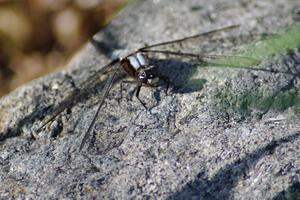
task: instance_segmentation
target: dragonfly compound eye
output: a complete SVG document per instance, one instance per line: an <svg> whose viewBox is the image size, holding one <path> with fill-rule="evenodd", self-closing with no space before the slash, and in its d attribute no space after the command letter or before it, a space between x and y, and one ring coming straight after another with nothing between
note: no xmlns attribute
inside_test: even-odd
<svg viewBox="0 0 300 200"><path fill-rule="evenodd" d="M146 81L147 77L146 72L142 70L142 71L139 72L138 76L139 80L143 81L142 82Z"/></svg>

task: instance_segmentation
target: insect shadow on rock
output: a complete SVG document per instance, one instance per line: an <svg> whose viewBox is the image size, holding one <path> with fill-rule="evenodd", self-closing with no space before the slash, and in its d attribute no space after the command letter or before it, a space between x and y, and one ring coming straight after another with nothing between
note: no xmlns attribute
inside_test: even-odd
<svg viewBox="0 0 300 200"><path fill-rule="evenodd" d="M194 49L200 49L205 40L212 40L216 41L221 38L223 33L231 31L239 27L239 24L226 27L179 39L146 46L139 49L122 58L118 58L113 60L108 64L98 69L89 79L82 83L80 89L73 92L55 108L49 119L42 123L42 124L37 131L39 131L52 121L63 111L67 108L72 106L76 100L78 98L84 93L86 93L97 81L101 75L106 74L108 75L102 92L98 101L98 107L87 130L84 134L79 149L81 151L93 128L105 99L109 93L113 85L122 73L132 78L136 85L135 95L137 99L146 110L149 110L146 104L139 96L142 86L153 87L159 86L160 82L165 82L167 92L170 82L170 76L164 75L169 73L165 72L164 66L158 67L157 63L152 61L162 56L165 57L165 62L174 62L169 66L174 66L180 62L181 66L184 62L187 67L196 64L204 64L214 60L225 59L233 56L215 55L207 54L207 52L193 52L190 47L194 46ZM250 60L250 58L242 57L239 59ZM92 43L96 43L98 42L92 39ZM196 41L201 43L197 46ZM160 58L161 65L163 63Z"/></svg>

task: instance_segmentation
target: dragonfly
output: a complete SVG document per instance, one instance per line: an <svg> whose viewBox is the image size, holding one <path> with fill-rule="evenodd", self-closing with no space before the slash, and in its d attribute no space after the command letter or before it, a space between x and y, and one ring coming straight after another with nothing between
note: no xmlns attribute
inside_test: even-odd
<svg viewBox="0 0 300 200"><path fill-rule="evenodd" d="M109 63L95 71L93 75L86 81L81 84L82 89L76 90L66 97L55 109L50 118L41 124L37 131L41 131L46 125L55 120L55 118L65 110L73 105L74 101L90 88L92 84L96 82L100 75L108 74L101 95L98 100L98 106L80 144L79 151L83 149L84 145L90 136L90 134L95 124L105 100L118 76L118 73L121 69L128 76L132 78L136 84L135 97L147 111L148 109L146 104L139 96L142 87L146 86L151 87L155 87L159 85L160 80L165 81L167 91L170 83L169 77L162 74L157 66L150 63L151 56L162 54L171 57L186 59L195 63L202 64L212 60L223 59L230 56L218 55L207 55L199 53L194 53L178 51L175 51L173 47L178 46L182 47L188 43L192 43L196 40L204 41L204 39L216 37L214 36L237 29L240 25L232 25L218 29L217 29L183 38L170 41L162 42L142 47L124 57L121 57L114 59ZM245 57L240 57L240 59L253 63L253 59Z"/></svg>

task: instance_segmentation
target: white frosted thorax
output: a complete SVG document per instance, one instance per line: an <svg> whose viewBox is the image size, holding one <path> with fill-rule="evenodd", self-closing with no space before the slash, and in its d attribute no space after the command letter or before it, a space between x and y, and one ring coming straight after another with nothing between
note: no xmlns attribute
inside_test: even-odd
<svg viewBox="0 0 300 200"><path fill-rule="evenodd" d="M137 53L128 57L129 63L130 61L131 66L135 68L135 70L137 70L141 67L146 66L150 65L149 64L148 60L146 56L140 52Z"/></svg>
<svg viewBox="0 0 300 200"><path fill-rule="evenodd" d="M137 58L133 55L131 56L129 56L128 59L132 67L134 67L137 71L141 66Z"/></svg>
<svg viewBox="0 0 300 200"><path fill-rule="evenodd" d="M148 60L146 56L140 52L139 51L136 55L139 62L142 66L145 66L149 65L149 64Z"/></svg>

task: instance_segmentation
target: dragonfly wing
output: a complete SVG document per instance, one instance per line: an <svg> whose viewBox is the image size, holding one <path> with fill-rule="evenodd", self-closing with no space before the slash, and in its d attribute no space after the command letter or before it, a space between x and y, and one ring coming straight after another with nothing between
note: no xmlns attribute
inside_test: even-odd
<svg viewBox="0 0 300 200"><path fill-rule="evenodd" d="M45 126L51 122L61 113L66 109L71 107L77 103L81 97L89 91L89 89L96 85L99 81L99 76L109 71L120 60L116 59L111 62L98 70L87 80L82 83L81 82L80 89L78 89L73 91L60 103L54 108L54 112L50 114L50 118L41 124L39 128L38 127L37 132L40 132Z"/></svg>
<svg viewBox="0 0 300 200"><path fill-rule="evenodd" d="M96 113L95 113L91 122L89 126L87 131L85 132L81 143L79 149L80 152L84 146L84 145L86 141L89 137L90 133L93 128L100 111L105 99L109 92L112 87L113 84L116 77L117 71L115 70L117 70L119 66L117 65L115 65L113 71L113 73L109 75L108 80L107 78L106 83L103 89L104 92L102 94L98 102L98 107Z"/></svg>
<svg viewBox="0 0 300 200"><path fill-rule="evenodd" d="M200 48L200 46L203 46L203 42L207 41L209 40L211 44L212 37L218 40L224 37L221 37L223 33L231 31L238 28L240 26L238 25L233 25L231 26L225 27L207 32L206 32L188 37L183 38L175 40L159 43L147 46L140 49L140 51L151 50L159 48L161 50L169 50L174 49L178 50L185 49L189 49L189 50L193 47Z"/></svg>
<svg viewBox="0 0 300 200"><path fill-rule="evenodd" d="M143 52L147 54L151 57L156 57L160 54L163 54L163 56L169 59L181 60L183 62L187 62L195 64L200 64L208 66L222 66L227 67L246 68L254 65L258 65L261 61L252 58L243 56L225 55L212 55L198 54L190 53L178 52L159 50L144 50L141 52Z"/></svg>
<svg viewBox="0 0 300 200"><path fill-rule="evenodd" d="M259 65L261 61L258 60L253 58L242 56L235 55L237 56L229 55L204 55L203 58L204 62L206 66L213 66L218 67L218 66L222 67L241 68L250 69L251 65L252 66ZM255 69L253 68L252 68L251 69Z"/></svg>

